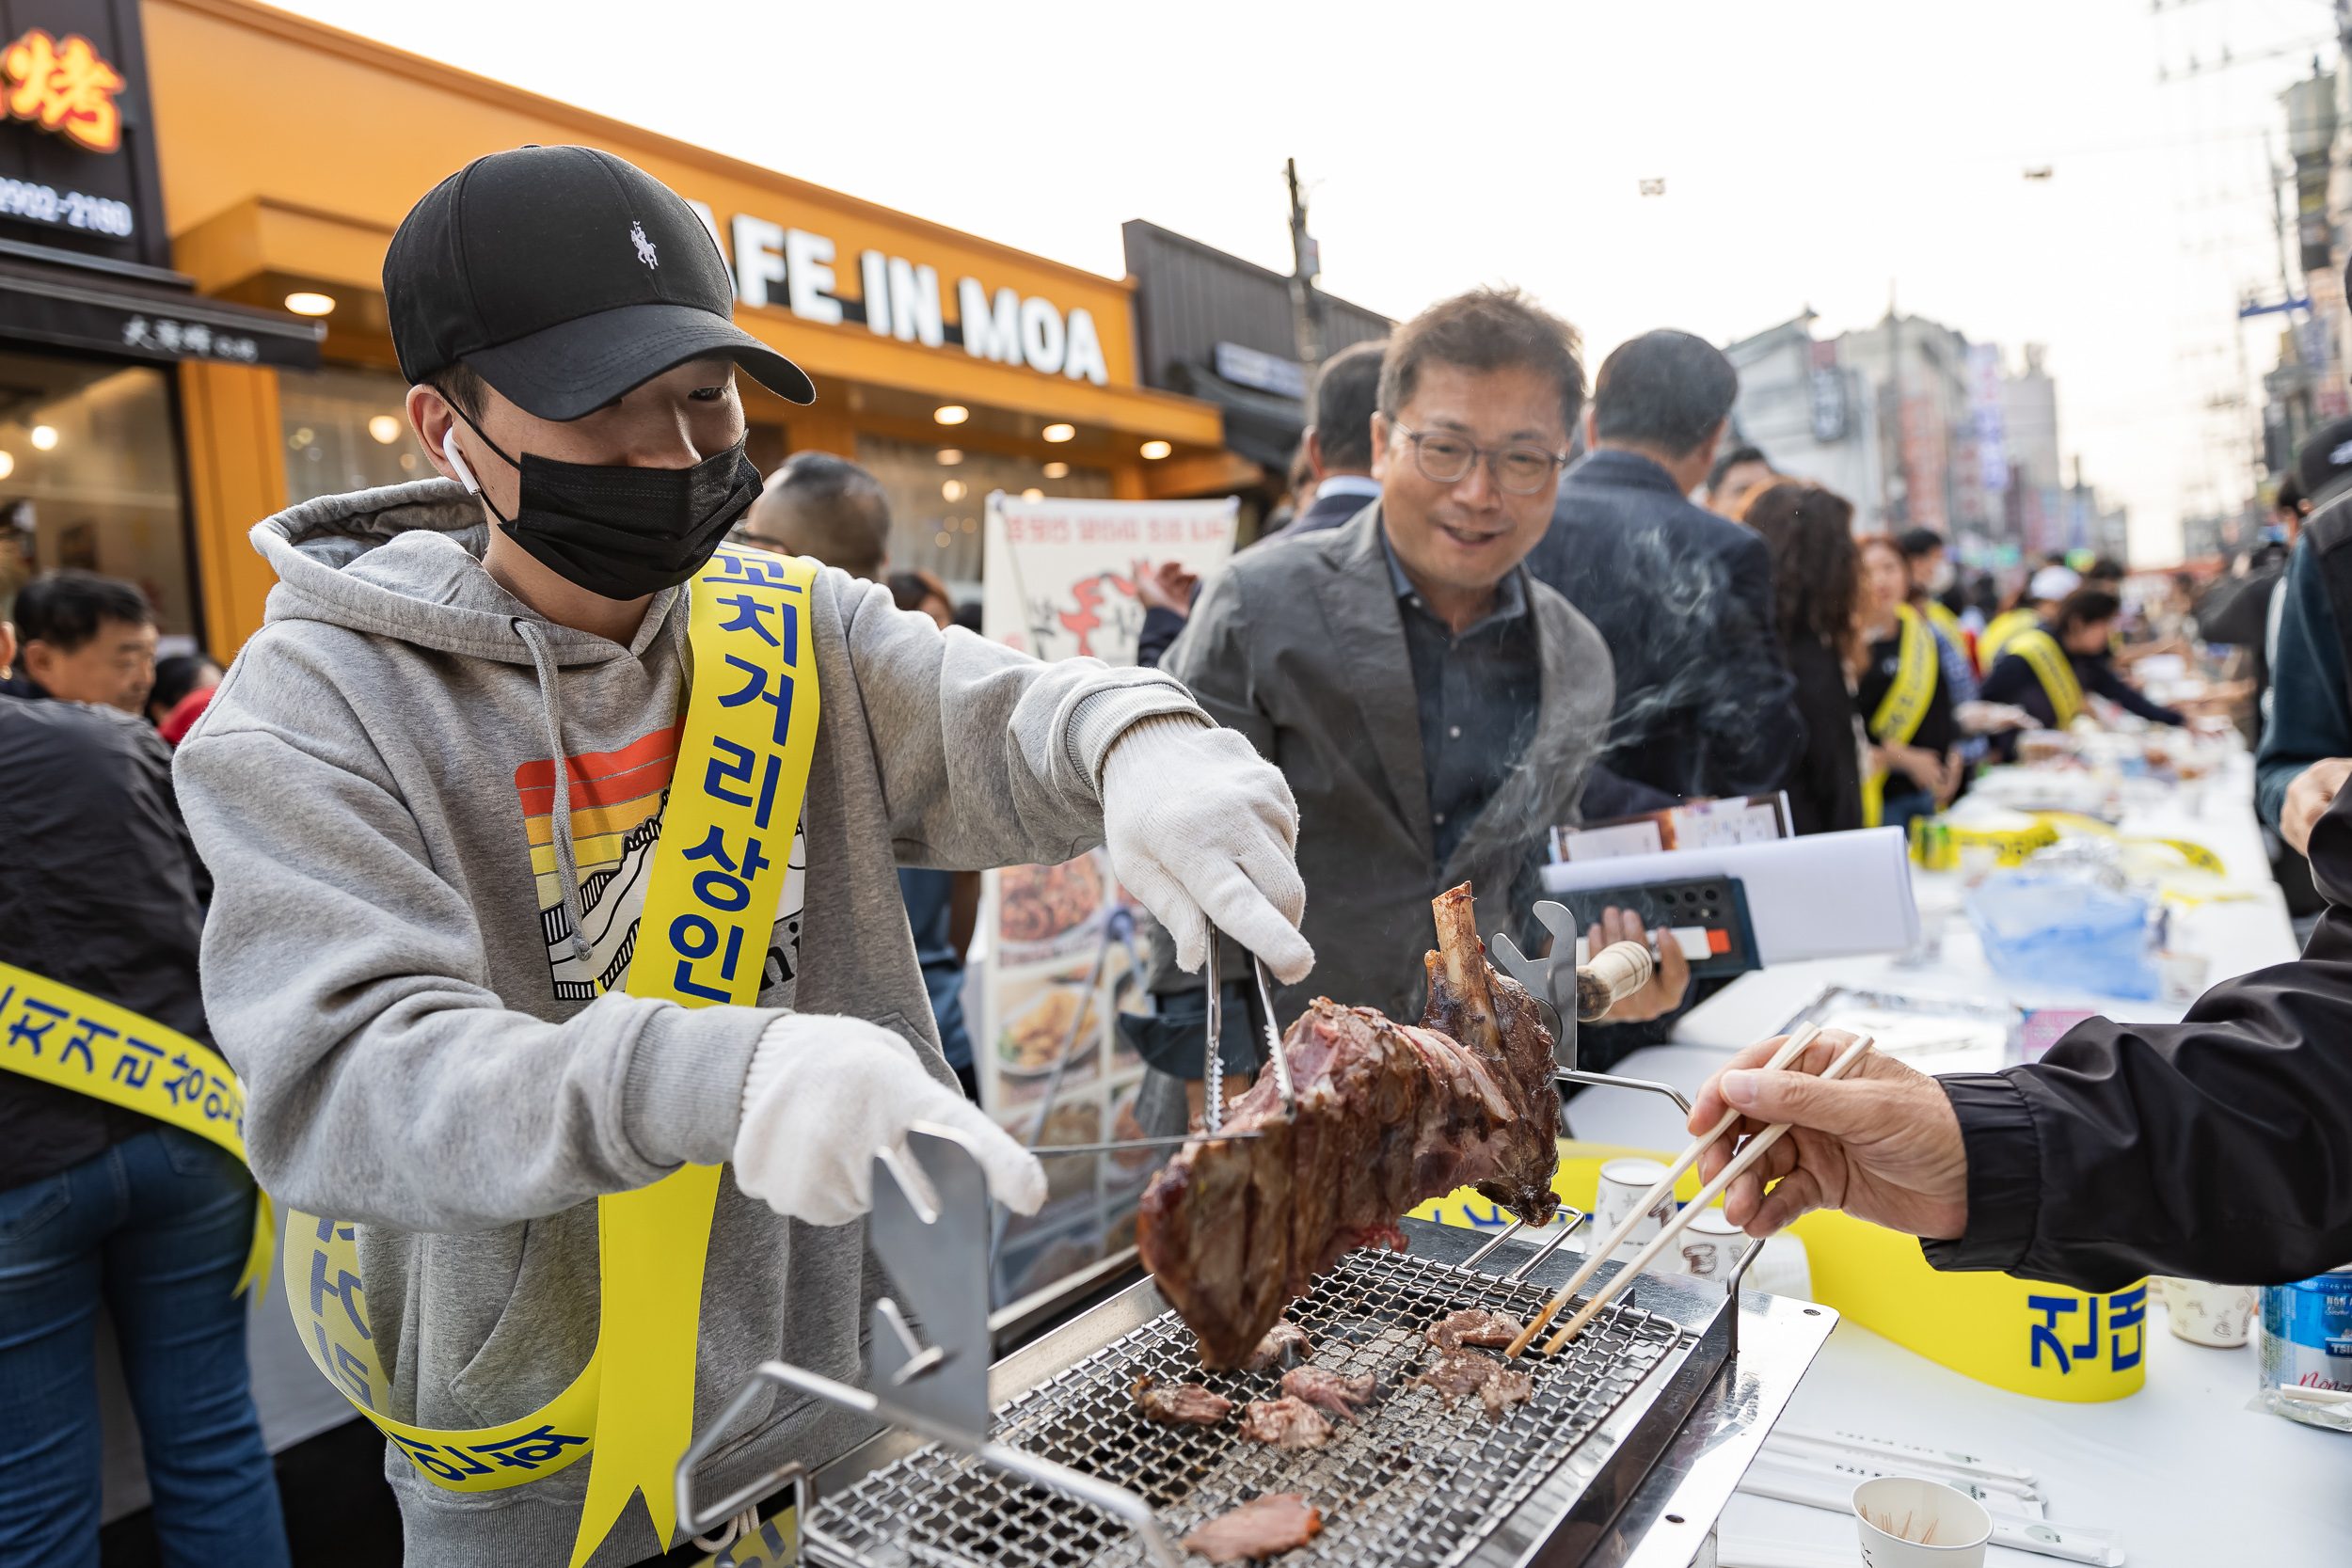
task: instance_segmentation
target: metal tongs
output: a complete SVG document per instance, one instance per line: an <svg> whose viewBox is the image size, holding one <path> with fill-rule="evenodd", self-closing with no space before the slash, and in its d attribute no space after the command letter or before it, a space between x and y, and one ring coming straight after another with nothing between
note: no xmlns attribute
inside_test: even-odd
<svg viewBox="0 0 2352 1568"><path fill-rule="evenodd" d="M1060 1077L1058 1071L1049 1085L1044 1103L1026 1145L1042 1158L1094 1153L1111 1153L1138 1148L1173 1148L1195 1142L1254 1139L1263 1135L1255 1130L1222 1132L1223 1071L1220 1050L1222 1024L1221 986L1218 975L1218 939L1214 926L1209 928L1205 972L1207 978L1207 1021L1204 1067L1204 1132L1081 1144L1040 1146L1037 1142ZM1261 1010L1264 1052L1275 1071L1286 1119L1295 1116L1295 1092L1275 1020L1269 976L1262 959L1250 956Z"/></svg>

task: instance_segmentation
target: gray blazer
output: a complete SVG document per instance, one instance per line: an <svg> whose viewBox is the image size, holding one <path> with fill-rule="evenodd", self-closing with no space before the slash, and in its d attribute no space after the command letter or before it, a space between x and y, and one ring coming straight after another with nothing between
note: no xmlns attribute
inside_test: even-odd
<svg viewBox="0 0 2352 1568"><path fill-rule="evenodd" d="M1538 727L1518 765L1441 867L1436 861L1412 673L1375 501L1342 528L1280 539L1239 555L1205 586L1185 629L1162 661L1219 723L1239 731L1284 772L1301 810L1298 864L1309 893L1303 928L1318 958L1307 981L1276 992L1277 1013L1288 1021L1316 994L1417 1021L1426 987L1422 955L1436 944L1430 899L1467 878L1478 891L1480 931L1506 929L1521 941L1540 889L1538 868L1549 828L1574 820L1587 774L1605 739L1615 689L1611 654L1598 632L1563 595L1521 573L1537 626L1542 693ZM1174 969L1170 942L1152 930L1152 990L1169 993L1199 985ZM1237 942L1219 943L1228 977L1242 974Z"/></svg>

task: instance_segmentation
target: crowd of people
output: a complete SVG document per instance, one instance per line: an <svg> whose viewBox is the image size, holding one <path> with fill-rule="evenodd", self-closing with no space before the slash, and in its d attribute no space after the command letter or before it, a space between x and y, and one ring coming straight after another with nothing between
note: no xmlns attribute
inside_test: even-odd
<svg viewBox="0 0 2352 1568"><path fill-rule="evenodd" d="M639 169L585 149L529 148L485 157L424 196L390 243L384 282L412 426L438 478L304 503L253 530L279 584L233 668L155 658L155 614L131 584L58 570L18 593L0 710L0 955L217 1052L245 1082L247 1172L213 1146L129 1110L4 1072L0 1077L0 1558L70 1561L94 1538L99 1504L93 1322L112 1307L167 1556L263 1563L286 1559L232 1299L256 1177L281 1201L351 1225L367 1278L333 1289L391 1372L389 1417L462 1439L549 1405L597 1353L609 1203L723 1164L724 1181L684 1217L744 1290L685 1302L699 1344L684 1402L706 1418L768 1357L863 1383L865 1307L883 1286L864 1233L872 1153L921 1121L959 1128L1009 1207L1033 1212L1045 1194L1038 1163L978 1107L961 974L984 866L1060 862L1098 844L1151 916L1144 1049L1168 1132L1199 1111L1198 1071L1154 1041L1198 1037L1210 984L1225 986L1235 1069L1248 1069L1253 958L1272 971L1285 1017L1314 994L1417 1018L1437 893L1470 880L1483 929L1527 932L1551 831L1699 800L1785 791L1799 832L1903 824L1948 806L2020 729L2067 726L2094 701L2178 724L2114 670L2117 593L2049 563L2006 606L1965 591L1933 533L1855 535L1852 501L1774 467L1734 429L1737 371L1703 339L1659 329L1617 346L1589 378L1578 332L1524 293L1474 288L1321 367L1291 516L1208 578L1138 562L1144 629L1136 667L1040 662L973 635L948 584L890 563L887 496L855 463L807 451L763 478L747 461L739 373L798 404L816 396L801 370L734 325L728 276L693 210ZM2130 1257L2219 1279L2220 1241L2133 1239L2070 1263L2015 1170L2067 1166L2034 1120L2095 1058L2197 1095L2194 1065L2162 1031L2107 1026L1989 1085L1926 1089L1884 1069L1833 1091L1740 1069L1711 1093L1750 1114L1818 1118L1777 1157L1795 1184L1740 1188L1733 1217L1769 1223L1872 1170L1918 1200L1876 1205L1975 1267L2030 1262L2061 1279ZM2265 776L2322 747L2271 793L2294 839L2352 770L2340 628L2352 626L2352 502L2314 486L2307 539L2269 601L2276 705ZM386 1463L415 1562L636 1561L675 1543L594 1514L585 1465L517 1477L487 1505L389 1450ZM798 1402L756 1416L714 1463L710 1490L853 1440L854 1419ZM1699 991L1669 940L1652 982L1581 1038L1588 1068L1661 1037ZM2271 1033L2327 1022L2277 1000L2183 1036L2251 1058ZM2341 1181L2290 1253L2295 1266L2352 1255ZM549 267L542 227L585 234L603 222L635 243ZM2086 1091L2059 1109L2109 1129L2133 1107ZM1592 922L1595 943L1645 935L1613 908ZM657 843L705 869L668 893ZM2340 864L2314 859L2324 886L2352 888L2352 828ZM2152 1178L2141 1145L2092 1173Z"/></svg>

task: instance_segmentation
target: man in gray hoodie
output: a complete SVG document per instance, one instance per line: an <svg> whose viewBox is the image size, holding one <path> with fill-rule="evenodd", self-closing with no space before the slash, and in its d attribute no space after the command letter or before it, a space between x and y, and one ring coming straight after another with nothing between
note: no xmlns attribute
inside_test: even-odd
<svg viewBox="0 0 2352 1568"><path fill-rule="evenodd" d="M479 159L424 198L391 242L384 280L413 426L447 478L307 502L252 531L281 582L175 768L187 820L217 886L201 954L207 1011L248 1093L246 1144L262 1184L285 1204L351 1227L363 1283L322 1273L294 1305L362 1323L389 1385L378 1416L429 1429L487 1429L536 1412L578 1379L598 1343L598 1196L641 1190L683 1167L721 1165L691 1374L697 1433L763 1358L863 1385L868 1305L886 1286L865 1241L871 1154L924 1118L964 1130L1000 1198L1030 1212L1044 1194L1037 1165L961 1097L940 1053L894 870L1062 861L1098 843L1197 967L1212 920L1293 981L1311 967L1294 859L1296 811L1280 776L1166 675L1075 659L1050 666L896 609L886 589L818 570L803 618L823 706L756 1006L686 1006L624 992L674 769L689 695L685 588L755 493L734 372L802 403L815 395L802 372L734 325L725 266L691 208L639 169L586 148L528 148ZM580 1525L590 1464L493 1491L449 1490L394 1446L387 1453L411 1563L565 1564ZM696 1478L703 1496L721 1495L792 1456L818 1462L864 1437L860 1418L781 1395L745 1416ZM589 1560L626 1565L674 1544L632 1500Z"/></svg>

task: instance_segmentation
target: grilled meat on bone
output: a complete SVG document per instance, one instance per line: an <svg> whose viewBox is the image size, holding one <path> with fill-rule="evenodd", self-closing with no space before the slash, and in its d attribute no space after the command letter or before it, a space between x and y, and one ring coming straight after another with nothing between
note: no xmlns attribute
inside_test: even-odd
<svg viewBox="0 0 2352 1568"><path fill-rule="evenodd" d="M1546 1224L1559 1202L1549 1184L1556 1168L1559 1113L1550 1040L1529 993L1487 965L1477 934L1467 883L1434 900L1439 949L1426 955L1430 998L1420 1026L1400 1025L1375 1011L1316 999L1283 1040L1298 1102L1295 1120L1284 1119L1276 1074L1268 1072L1225 1114L1228 1129L1259 1131L1259 1138L1190 1143L1153 1180L1140 1203L1137 1244L1159 1288L1199 1337L1202 1365L1222 1370L1244 1364L1291 1301L1345 1252L1365 1244L1405 1248L1396 1219L1422 1202L1468 1184L1534 1225Z"/></svg>

